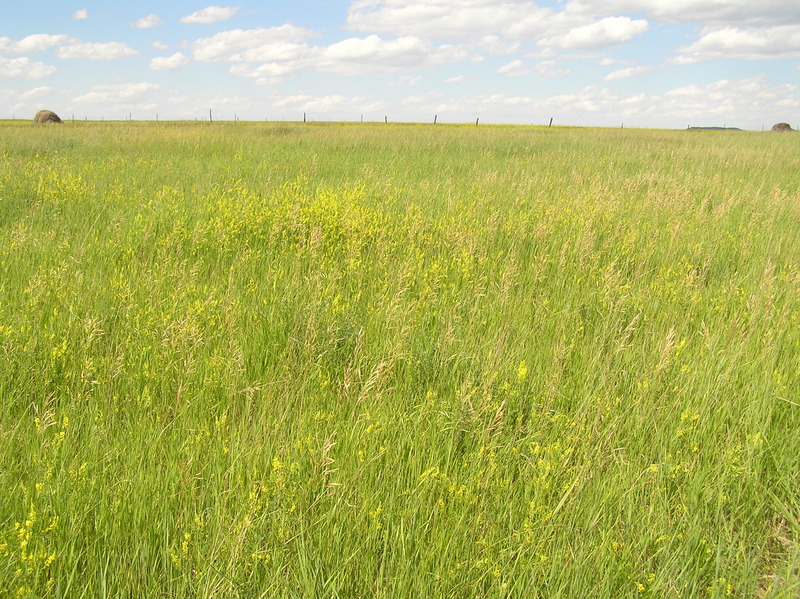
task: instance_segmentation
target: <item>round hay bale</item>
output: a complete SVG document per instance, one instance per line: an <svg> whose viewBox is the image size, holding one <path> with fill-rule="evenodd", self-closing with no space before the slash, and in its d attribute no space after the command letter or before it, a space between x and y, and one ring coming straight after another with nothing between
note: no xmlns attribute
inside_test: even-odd
<svg viewBox="0 0 800 599"><path fill-rule="evenodd" d="M789 132L794 131L788 123L778 123L773 126L771 130L774 132Z"/></svg>
<svg viewBox="0 0 800 599"><path fill-rule="evenodd" d="M54 112L49 110L41 110L36 113L33 121L35 124L52 123L63 123L62 119Z"/></svg>

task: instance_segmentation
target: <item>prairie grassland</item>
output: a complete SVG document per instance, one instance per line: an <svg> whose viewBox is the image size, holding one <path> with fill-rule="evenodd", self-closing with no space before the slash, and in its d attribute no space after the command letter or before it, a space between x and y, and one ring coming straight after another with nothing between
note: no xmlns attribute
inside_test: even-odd
<svg viewBox="0 0 800 599"><path fill-rule="evenodd" d="M0 597L798 597L800 582L800 138L774 134L499 127L243 123L81 123L41 127L5 123L0 135Z"/></svg>

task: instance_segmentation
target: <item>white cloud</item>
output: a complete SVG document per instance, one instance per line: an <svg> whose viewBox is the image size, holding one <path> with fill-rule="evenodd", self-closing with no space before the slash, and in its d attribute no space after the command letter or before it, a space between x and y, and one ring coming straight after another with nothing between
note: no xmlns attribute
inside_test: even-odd
<svg viewBox="0 0 800 599"><path fill-rule="evenodd" d="M408 36L392 39L383 39L376 35L342 40L326 47L310 45L306 42L317 35L313 31L287 24L279 27L224 31L207 38L198 39L189 45L194 59L201 62L220 62L261 63L261 66L242 65L231 69L233 75L256 78L260 84L270 84L285 79L301 69L313 68L321 72L350 75L388 73L419 68L429 68L436 65L465 60L474 60L465 47L447 44L436 46L419 38Z"/></svg>
<svg viewBox="0 0 800 599"><path fill-rule="evenodd" d="M164 21L156 14L151 14L132 23L131 26L135 28L140 28L144 29L151 28L162 25L164 25Z"/></svg>
<svg viewBox="0 0 800 599"><path fill-rule="evenodd" d="M9 59L0 57L0 78L16 78L39 79L53 74L57 72L56 67L39 62L32 62L29 58L24 57Z"/></svg>
<svg viewBox="0 0 800 599"><path fill-rule="evenodd" d="M72 14L72 19L75 20L86 20L89 18L88 11L87 9L81 9Z"/></svg>
<svg viewBox="0 0 800 599"><path fill-rule="evenodd" d="M75 40L70 43L59 48L56 54L61 59L111 60L138 55L137 51L122 42L90 43L86 43Z"/></svg>
<svg viewBox="0 0 800 599"><path fill-rule="evenodd" d="M619 64L622 65L629 65L634 63L630 60L618 59L614 59L606 57L598 60L597 65L604 67L611 66Z"/></svg>
<svg viewBox="0 0 800 599"><path fill-rule="evenodd" d="M74 98L74 102L78 103L97 104L107 104L111 105L120 101L140 100L149 96L162 87L158 84L142 82L140 83L121 83L101 84L92 87L92 91L86 94Z"/></svg>
<svg viewBox="0 0 800 599"><path fill-rule="evenodd" d="M665 23L699 23L719 25L737 23L746 23L753 25L796 23L798 16L797 3L786 0L760 0L756 2L749 0L721 0L716 1L702 0L569 0L565 9L571 13L595 16L630 13L640 14L655 21Z"/></svg>
<svg viewBox="0 0 800 599"><path fill-rule="evenodd" d="M552 9L540 7L529 0L507 0L500 2L491 0L354 0L348 10L347 27L353 30L392 36L413 36L435 40L480 42L500 53L506 53L504 46L511 39L526 38L534 28L537 32L547 30L549 21L555 13ZM487 48L486 52L494 52Z"/></svg>
<svg viewBox="0 0 800 599"><path fill-rule="evenodd" d="M358 105L362 100L359 98L348 98L338 94L316 97L305 94L298 94L277 99L274 103L274 107L288 109L299 112L302 111L306 112L327 113L348 109L352 110L354 106Z"/></svg>
<svg viewBox="0 0 800 599"><path fill-rule="evenodd" d="M430 92L425 94L419 95L410 96L405 99L403 103L407 105L417 106L415 105L429 104L432 108L432 103L436 102L440 102L442 98L442 94L439 92Z"/></svg>
<svg viewBox="0 0 800 599"><path fill-rule="evenodd" d="M520 58L500 67L497 71L498 73L513 77L514 76L519 76L529 74L530 70Z"/></svg>
<svg viewBox="0 0 800 599"><path fill-rule="evenodd" d="M180 19L180 23L197 24L209 24L230 19L238 12L239 7L228 7L210 6L193 13Z"/></svg>
<svg viewBox="0 0 800 599"><path fill-rule="evenodd" d="M648 29L647 21L623 16L608 16L614 12L604 10L598 15L572 10L569 2L562 10L541 6L530 0L356 0L351 3L346 24L350 29L388 36L411 36L423 39L468 42L482 51L491 54L512 54L521 50L521 41L536 42L545 47L586 50L624 42ZM596 16L606 17L597 21Z"/></svg>
<svg viewBox="0 0 800 599"><path fill-rule="evenodd" d="M169 47L168 45L160 41L156 41L151 44L151 47L156 50L163 51L168 49Z"/></svg>
<svg viewBox="0 0 800 599"><path fill-rule="evenodd" d="M25 99L23 100L31 99L45 95L52 92L52 88L44 86L45 87L37 87L29 90L25 92L20 95L20 99Z"/></svg>
<svg viewBox="0 0 800 599"><path fill-rule="evenodd" d="M641 66L637 67L632 67L620 69L607 74L604 78L605 81L610 81L624 79L642 75L652 71L654 67L648 66Z"/></svg>
<svg viewBox="0 0 800 599"><path fill-rule="evenodd" d="M618 98L608 90L594 86L588 86L577 92L556 95L549 98L546 103L551 107L557 107L562 114L570 114L571 112L596 113L608 108L618 102Z"/></svg>
<svg viewBox="0 0 800 599"><path fill-rule="evenodd" d="M320 62L317 66L319 71L348 75L389 73L403 70L431 68L432 66L471 59L464 47L450 45L435 46L419 38L407 36L391 40L385 40L376 35L371 35L365 38L350 38L328 46L322 53Z"/></svg>
<svg viewBox="0 0 800 599"><path fill-rule="evenodd" d="M553 60L548 60L542 61L534 65L528 65L521 60L516 60L499 68L497 72L505 75L509 77L517 77L536 76L542 78L552 78L569 74L569 70L560 69L557 62Z"/></svg>
<svg viewBox="0 0 800 599"><path fill-rule="evenodd" d="M233 65L230 70L231 74L242 77L255 78L257 85L271 85L279 83L290 77L296 70L293 66L274 63L268 63L255 67L243 63Z"/></svg>
<svg viewBox="0 0 800 599"><path fill-rule="evenodd" d="M552 60L544 60L535 65L533 69L535 74L545 78L551 78L563 76L568 74L572 71L565 69L561 69L556 61Z"/></svg>
<svg viewBox="0 0 800 599"><path fill-rule="evenodd" d="M521 50L521 44L517 41L510 41L495 35L486 35L475 43L476 47L482 51L494 55L512 54Z"/></svg>
<svg viewBox="0 0 800 599"><path fill-rule="evenodd" d="M753 60L795 57L800 56L800 30L796 24L770 27L742 29L737 27L712 28L708 26L702 30L700 39L693 43L676 49L678 56L670 62L678 64L687 64L715 58L738 60Z"/></svg>
<svg viewBox="0 0 800 599"><path fill-rule="evenodd" d="M316 35L312 31L290 25L284 25L279 27L244 30L238 29L221 32L211 37L198 39L190 45L195 60L206 62L226 61L237 62L264 62L288 60L295 60L308 54L309 48L304 42Z"/></svg>
<svg viewBox="0 0 800 599"><path fill-rule="evenodd" d="M66 35L34 34L17 41L7 37L0 37L0 56L14 54L26 54L44 51L63 43L70 38Z"/></svg>
<svg viewBox="0 0 800 599"><path fill-rule="evenodd" d="M406 86L411 87L416 85L423 80L423 76L417 76L407 75L398 78L397 80L387 83L385 87L402 87Z"/></svg>
<svg viewBox="0 0 800 599"><path fill-rule="evenodd" d="M339 95L330 95L311 99L301 107L305 110L319 112L330 112L339 109L341 109L351 104L349 100L343 96Z"/></svg>
<svg viewBox="0 0 800 599"><path fill-rule="evenodd" d="M188 64L189 60L183 53L178 52L168 57L159 57L155 58L150 61L150 68L156 70L177 70Z"/></svg>
<svg viewBox="0 0 800 599"><path fill-rule="evenodd" d="M563 34L539 40L539 44L545 46L554 46L566 49L591 50L628 41L637 35L644 33L649 27L647 21L641 19L633 20L628 17L607 17L591 24L576 27Z"/></svg>
<svg viewBox="0 0 800 599"><path fill-rule="evenodd" d="M795 112L799 106L798 93L800 86L788 84L770 85L764 75L756 77L734 80L725 79L703 86L694 84L667 91L660 100L659 113L667 117L671 116L683 118L687 124L706 126L711 125L746 126L754 119L763 118L769 120L776 114L786 114L782 108L788 100L793 100ZM725 123L717 120L725 118Z"/></svg>
<svg viewBox="0 0 800 599"><path fill-rule="evenodd" d="M462 83L468 81L467 77L463 75L458 75L460 76L455 76L447 79L443 82L446 84L451 84Z"/></svg>

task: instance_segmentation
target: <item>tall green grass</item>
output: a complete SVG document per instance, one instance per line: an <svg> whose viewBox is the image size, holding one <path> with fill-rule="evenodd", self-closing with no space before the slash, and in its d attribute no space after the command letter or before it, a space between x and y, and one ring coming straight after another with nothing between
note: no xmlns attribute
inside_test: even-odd
<svg viewBox="0 0 800 599"><path fill-rule="evenodd" d="M800 151L793 135L548 128L220 123L79 123L47 127L3 124L0 139L0 597L797 597L800 587Z"/></svg>

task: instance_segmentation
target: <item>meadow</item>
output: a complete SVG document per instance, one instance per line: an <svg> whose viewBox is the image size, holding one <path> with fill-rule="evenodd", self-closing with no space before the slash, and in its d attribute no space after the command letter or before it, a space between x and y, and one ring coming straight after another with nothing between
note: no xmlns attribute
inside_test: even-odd
<svg viewBox="0 0 800 599"><path fill-rule="evenodd" d="M257 123L75 123L41 126L2 121L0 128L0 597L526 597L789 597L800 595L800 138L793 134L437 125Z"/></svg>

